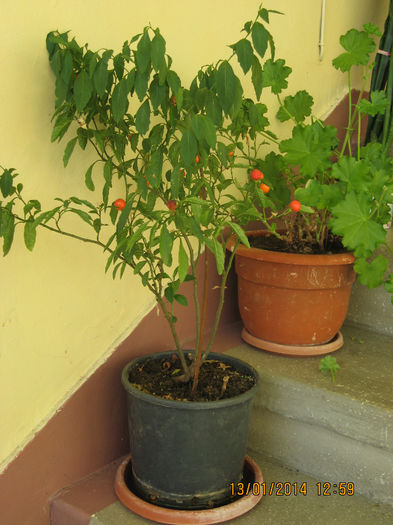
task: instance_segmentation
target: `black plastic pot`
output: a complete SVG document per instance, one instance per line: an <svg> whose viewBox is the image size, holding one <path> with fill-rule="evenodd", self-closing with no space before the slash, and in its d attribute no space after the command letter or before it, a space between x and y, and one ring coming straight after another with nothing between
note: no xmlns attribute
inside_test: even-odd
<svg viewBox="0 0 393 525"><path fill-rule="evenodd" d="M128 417L132 466L133 488L143 499L165 507L183 509L197 509L222 505L229 501L235 489L231 484L241 482L247 442L252 399L257 391L257 373L251 366L233 357L221 354L210 354L208 359L217 359L232 365L239 371L254 378L256 383L250 390L236 397L212 402L188 402L167 400L144 393L131 385L128 378L130 370L152 356L141 357L129 363L124 369L122 375L122 382L127 392L128 404ZM153 355L158 359L171 356L174 352L164 352Z"/></svg>

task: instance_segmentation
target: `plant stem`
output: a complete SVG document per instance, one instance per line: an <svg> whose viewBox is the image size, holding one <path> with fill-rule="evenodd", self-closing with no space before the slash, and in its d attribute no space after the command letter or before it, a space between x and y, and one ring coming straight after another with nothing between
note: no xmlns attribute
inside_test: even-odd
<svg viewBox="0 0 393 525"><path fill-rule="evenodd" d="M203 340L207 311L207 303L208 281L209 262L208 251L205 247L204 258L204 265L203 288L202 313L200 322L199 335L199 341L197 346L197 350L195 364L195 368L193 384L192 389L192 395L194 395L196 391L198 383L199 378L199 374L201 363L202 350L203 344Z"/></svg>
<svg viewBox="0 0 393 525"><path fill-rule="evenodd" d="M219 302L213 327L207 346L202 358L202 362L206 359L209 353L217 331L223 307L225 295L226 284L229 272L232 266L233 261L237 248L240 243L240 239L236 238L235 244L229 258L227 265L222 275L221 280Z"/></svg>

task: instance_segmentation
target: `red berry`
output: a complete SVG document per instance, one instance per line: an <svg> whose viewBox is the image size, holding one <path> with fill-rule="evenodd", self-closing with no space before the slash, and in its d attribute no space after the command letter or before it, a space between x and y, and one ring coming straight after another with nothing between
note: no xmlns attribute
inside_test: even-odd
<svg viewBox="0 0 393 525"><path fill-rule="evenodd" d="M175 211L175 210L177 207L177 202L174 200L170 200L167 202L167 206L171 211Z"/></svg>
<svg viewBox="0 0 393 525"><path fill-rule="evenodd" d="M200 158L199 154L197 154L195 160L196 163L198 164L200 162Z"/></svg>
<svg viewBox="0 0 393 525"><path fill-rule="evenodd" d="M252 180L257 181L263 179L264 177L263 173L258 169L253 169L255 170L251 171L250 176Z"/></svg>
<svg viewBox="0 0 393 525"><path fill-rule="evenodd" d="M300 211L301 207L301 203L297 200L292 200L289 205L289 206L293 212L297 212Z"/></svg>
<svg viewBox="0 0 393 525"><path fill-rule="evenodd" d="M267 184L263 183L260 186L260 188L266 195L270 190L271 189Z"/></svg>
<svg viewBox="0 0 393 525"><path fill-rule="evenodd" d="M122 210L124 209L126 205L126 201L123 199L120 198L113 202L114 207L120 210Z"/></svg>
<svg viewBox="0 0 393 525"><path fill-rule="evenodd" d="M233 151L230 151L228 154L229 157L233 157L234 153Z"/></svg>

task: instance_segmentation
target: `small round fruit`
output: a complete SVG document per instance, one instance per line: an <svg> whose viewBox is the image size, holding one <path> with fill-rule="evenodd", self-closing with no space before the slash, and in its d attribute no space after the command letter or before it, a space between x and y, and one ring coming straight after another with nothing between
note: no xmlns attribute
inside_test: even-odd
<svg viewBox="0 0 393 525"><path fill-rule="evenodd" d="M260 185L260 189L264 192L263 193L267 194L270 190L271 189L267 184L263 183Z"/></svg>
<svg viewBox="0 0 393 525"><path fill-rule="evenodd" d="M255 168L255 169L251 171L250 176L251 179L255 181L257 181L263 179L264 177L263 173L258 169Z"/></svg>
<svg viewBox="0 0 393 525"><path fill-rule="evenodd" d="M230 151L228 154L229 157L233 157L234 153L233 151Z"/></svg>
<svg viewBox="0 0 393 525"><path fill-rule="evenodd" d="M197 154L195 160L196 163L198 164L200 162L200 158L199 154Z"/></svg>
<svg viewBox="0 0 393 525"><path fill-rule="evenodd" d="M297 212L300 211L301 207L301 203L297 200L292 200L289 205L289 206L293 212Z"/></svg>
<svg viewBox="0 0 393 525"><path fill-rule="evenodd" d="M126 201L124 199L120 198L116 200L115 200L113 204L115 208L120 209L118 210L122 210L124 209L126 205Z"/></svg>
<svg viewBox="0 0 393 525"><path fill-rule="evenodd" d="M175 211L176 207L177 209L177 204L176 200L170 200L167 202L167 206L171 211Z"/></svg>

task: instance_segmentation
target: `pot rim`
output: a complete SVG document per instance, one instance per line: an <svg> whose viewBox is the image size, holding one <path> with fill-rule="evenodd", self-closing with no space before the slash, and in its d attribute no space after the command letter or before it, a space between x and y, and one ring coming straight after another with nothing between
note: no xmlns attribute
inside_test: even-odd
<svg viewBox="0 0 393 525"><path fill-rule="evenodd" d="M328 266L348 264L353 264L355 260L355 255L351 252L346 252L334 254L302 254L273 251L252 247L249 248L240 243L236 251L236 256L246 257L246 258L271 262L278 262L284 264L312 265L321 266ZM246 232L246 236L259 236L268 234L267 230L250 230ZM233 252L236 236L234 233L228 240L226 246L229 251Z"/></svg>
<svg viewBox="0 0 393 525"><path fill-rule="evenodd" d="M229 355L218 353L210 352L208 358L212 358L221 360L241 369L247 369L247 374L254 378L255 382L253 386L245 392L234 397L213 401L189 401L171 400L159 397L153 395L142 391L135 387L128 380L129 370L140 362L153 357L160 358L178 352L174 351L166 351L144 355L136 358L126 364L123 368L121 378L122 383L127 393L135 397L150 403L170 408L190 410L211 410L217 408L222 408L240 404L253 398L258 388L259 379L257 371L245 361ZM189 353L192 350L184 350Z"/></svg>

